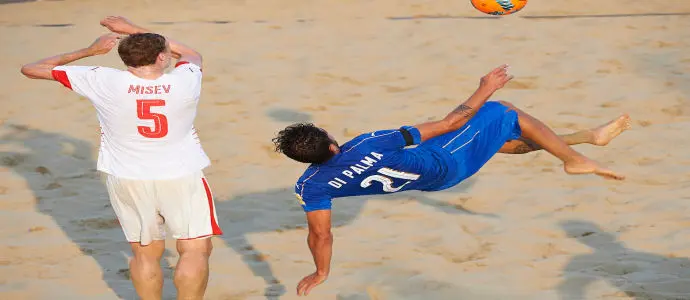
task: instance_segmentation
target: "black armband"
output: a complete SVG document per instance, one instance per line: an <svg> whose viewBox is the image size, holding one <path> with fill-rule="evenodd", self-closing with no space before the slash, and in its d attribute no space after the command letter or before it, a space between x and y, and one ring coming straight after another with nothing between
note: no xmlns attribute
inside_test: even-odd
<svg viewBox="0 0 690 300"><path fill-rule="evenodd" d="M414 139L412 135L408 130L404 128L400 128L399 130L401 133L404 139L406 146L409 146L414 144Z"/></svg>

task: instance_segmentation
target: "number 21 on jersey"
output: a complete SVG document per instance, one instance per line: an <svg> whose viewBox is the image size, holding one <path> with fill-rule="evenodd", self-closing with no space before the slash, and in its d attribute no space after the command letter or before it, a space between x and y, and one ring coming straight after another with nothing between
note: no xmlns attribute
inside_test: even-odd
<svg viewBox="0 0 690 300"><path fill-rule="evenodd" d="M361 182L360 186L364 188L371 186L372 182L375 181L380 182L383 186L383 190L390 193L399 191L401 189L412 181L419 179L420 175L416 174L403 172L383 167L385 168L380 168L377 172L383 175L371 175L366 178ZM392 178L404 179L408 181L397 187L393 187L393 182Z"/></svg>
<svg viewBox="0 0 690 300"><path fill-rule="evenodd" d="M159 99L151 99L149 100L137 100L137 115L139 119L146 120L152 120L154 123L154 127L140 126L137 127L139 134L148 138L161 138L166 136L168 132L168 125L167 118L165 115L158 113L151 113L151 106L165 106L165 100Z"/></svg>

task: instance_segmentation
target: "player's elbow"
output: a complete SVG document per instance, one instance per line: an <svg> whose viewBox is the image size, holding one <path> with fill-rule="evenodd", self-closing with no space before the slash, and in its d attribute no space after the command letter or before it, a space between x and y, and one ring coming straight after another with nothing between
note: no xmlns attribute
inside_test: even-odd
<svg viewBox="0 0 690 300"><path fill-rule="evenodd" d="M437 125L440 130L438 131L445 133L453 131L460 127L458 120L454 118L447 117L439 121Z"/></svg>
<svg viewBox="0 0 690 300"><path fill-rule="evenodd" d="M203 60L203 56L198 52L193 50L193 54L195 58L195 60L200 67L202 66Z"/></svg>
<svg viewBox="0 0 690 300"><path fill-rule="evenodd" d="M199 64L202 62L203 58L201 54L195 50L191 49L189 49L184 53L182 53L180 60L185 60L194 63Z"/></svg>
<svg viewBox="0 0 690 300"><path fill-rule="evenodd" d="M36 78L35 75L35 66L32 64L22 65L20 72L25 76L32 79Z"/></svg>
<svg viewBox="0 0 690 300"><path fill-rule="evenodd" d="M446 132L449 132L454 131L460 128L465 125L468 121L469 119L465 116L460 116L456 114L444 119L445 126Z"/></svg>
<svg viewBox="0 0 690 300"><path fill-rule="evenodd" d="M203 56L201 55L202 54L194 50L192 50L192 54L200 61L204 60L203 59Z"/></svg>
<svg viewBox="0 0 690 300"><path fill-rule="evenodd" d="M33 64L27 64L23 66L20 71L23 75L31 79L52 79L51 69L48 69L41 65L36 64L32 63Z"/></svg>

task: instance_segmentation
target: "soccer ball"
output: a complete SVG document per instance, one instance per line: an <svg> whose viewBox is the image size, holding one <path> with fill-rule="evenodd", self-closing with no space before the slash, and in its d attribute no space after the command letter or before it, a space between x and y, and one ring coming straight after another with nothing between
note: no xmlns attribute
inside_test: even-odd
<svg viewBox="0 0 690 300"><path fill-rule="evenodd" d="M471 0L472 5L478 10L484 13L492 15L507 15L515 13L524 8L527 3L527 0Z"/></svg>

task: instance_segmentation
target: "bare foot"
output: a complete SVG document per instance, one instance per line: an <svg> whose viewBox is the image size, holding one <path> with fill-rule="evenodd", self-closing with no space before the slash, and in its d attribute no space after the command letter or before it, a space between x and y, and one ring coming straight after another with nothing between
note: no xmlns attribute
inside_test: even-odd
<svg viewBox="0 0 690 300"><path fill-rule="evenodd" d="M625 176L619 174L602 166L598 163L592 160L585 157L568 162L564 163L564 168L565 172L572 175L581 174L594 174L609 179L620 180L624 180Z"/></svg>
<svg viewBox="0 0 690 300"><path fill-rule="evenodd" d="M608 143L624 131L631 128L630 119L629 115L624 114L613 120L607 123L592 130L593 138L593 145L604 146L608 144Z"/></svg>

